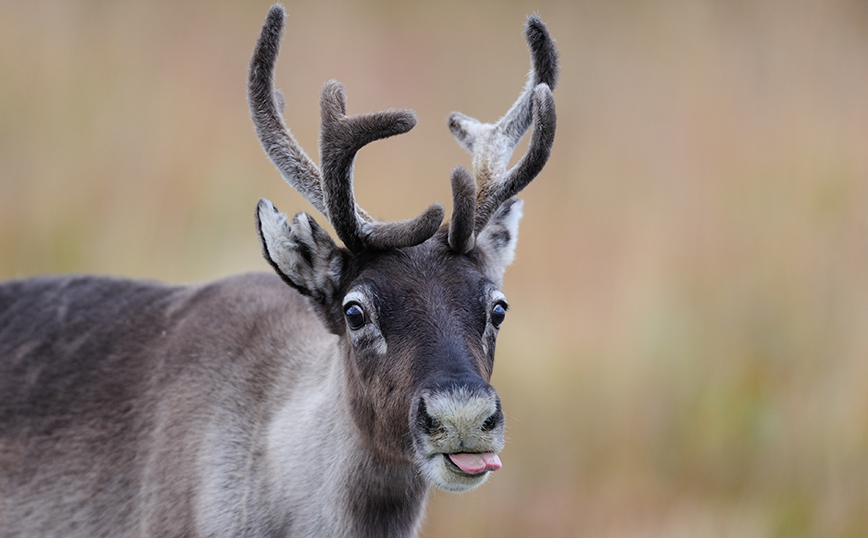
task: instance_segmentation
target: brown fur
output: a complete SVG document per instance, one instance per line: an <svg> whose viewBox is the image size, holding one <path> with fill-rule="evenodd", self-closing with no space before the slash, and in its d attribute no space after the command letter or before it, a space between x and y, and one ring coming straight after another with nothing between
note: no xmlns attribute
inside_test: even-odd
<svg viewBox="0 0 868 538"><path fill-rule="evenodd" d="M323 94L323 175L297 144L280 118L281 101L273 85L273 69L285 17L279 5L269 12L251 65L249 84L251 111L262 145L286 179L334 224L346 247L339 247L311 217L301 212L290 220L265 199L257 205L256 222L264 256L278 275L246 274L198 286L170 286L158 283L85 276L42 278L0 283L0 537L290 536L403 537L416 535L430 487L460 492L480 485L498 464L474 468L472 453L485 454L489 463L503 447L504 416L498 395L490 385L496 338L506 301L498 287L514 253L522 203L511 197L538 173L550 151L555 119L550 90L556 75L554 47L537 18L528 22L528 37L542 81L522 94L506 130L527 129L531 111L536 125L529 152L491 198L472 199L476 188L463 168L452 174L458 215L441 227L442 209L434 205L416 219L399 223L371 222L353 201L351 169L355 152L367 142L409 130L416 116L397 111L346 117L343 88L330 82ZM477 150L487 143L464 131L455 135Z"/></svg>

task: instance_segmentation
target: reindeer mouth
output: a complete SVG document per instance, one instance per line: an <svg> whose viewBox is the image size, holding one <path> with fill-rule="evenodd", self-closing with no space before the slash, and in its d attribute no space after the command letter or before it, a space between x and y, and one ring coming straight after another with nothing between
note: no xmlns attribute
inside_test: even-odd
<svg viewBox="0 0 868 538"><path fill-rule="evenodd" d="M491 473L500 469L504 466L496 453L503 448L503 420L496 393L487 385L477 387L461 385L450 389L424 393L420 396L418 407L411 416L417 462L428 480L441 489L454 492L471 490L484 482Z"/></svg>
<svg viewBox="0 0 868 538"><path fill-rule="evenodd" d="M495 471L502 468L502 463L499 457L493 452L487 452L485 453L458 453L444 454L447 468L455 472L471 476L478 475L491 471Z"/></svg>

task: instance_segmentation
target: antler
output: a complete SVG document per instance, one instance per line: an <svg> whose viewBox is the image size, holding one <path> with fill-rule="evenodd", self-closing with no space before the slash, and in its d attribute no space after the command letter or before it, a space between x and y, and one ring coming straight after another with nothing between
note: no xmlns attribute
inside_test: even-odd
<svg viewBox="0 0 868 538"><path fill-rule="evenodd" d="M459 166L452 172L453 201L454 207L449 230L449 245L454 251L467 252L474 247L475 237L485 226L502 204L526 187L540 172L549 158L556 128L556 113L552 93L558 77L558 52L544 24L537 16L530 16L526 22L525 33L531 56L531 68L525 88L516 101L503 117L494 124L485 124L456 111L449 116L449 127L460 144L472 154L472 178L467 170ZM534 129L527 152L513 168L507 170L510 157L516 145L532 122Z"/></svg>
<svg viewBox="0 0 868 538"><path fill-rule="evenodd" d="M419 244L433 235L442 221L444 212L441 204L433 204L417 217L408 220L388 223L375 221L357 205L353 194L352 177L353 164L357 151L370 142L409 131L415 125L416 117L411 110L390 110L355 116L346 116L346 96L342 85L334 80L325 84L321 96L321 132L320 141L321 169L306 155L288 129L282 118L283 95L274 88L274 69L284 28L285 14L282 6L274 5L268 14L251 60L248 84L248 97L251 114L261 145L286 181L329 219L339 237L351 252L358 253L368 248L377 249L399 248Z"/></svg>

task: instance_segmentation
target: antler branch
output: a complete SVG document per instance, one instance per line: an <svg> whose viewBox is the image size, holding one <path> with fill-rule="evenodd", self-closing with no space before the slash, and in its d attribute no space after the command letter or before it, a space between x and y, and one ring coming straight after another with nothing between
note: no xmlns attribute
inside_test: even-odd
<svg viewBox="0 0 868 538"><path fill-rule="evenodd" d="M444 212L441 205L435 203L414 219L389 223L375 221L357 205L353 194L352 173L355 156L359 149L370 142L409 131L417 121L412 111L390 110L355 116L346 116L346 96L342 85L334 80L325 84L321 97L321 135L320 139L321 169L305 154L286 126L282 117L282 95L274 87L274 68L284 27L285 14L281 5L275 5L269 11L251 61L248 83L248 97L252 119L262 146L285 180L330 220L340 238L351 252L358 253L367 248L380 249L400 248L421 243L433 235L442 221Z"/></svg>
<svg viewBox="0 0 868 538"><path fill-rule="evenodd" d="M301 148L284 122L281 114L283 109L283 96L274 87L274 68L283 34L285 13L280 6L274 6L269 12L258 40L251 60L248 81L248 99L252 118L260 143L285 180L318 210L327 215L322 195L320 170Z"/></svg>
<svg viewBox="0 0 868 538"><path fill-rule="evenodd" d="M550 155L556 127L556 115L552 91L557 81L558 69L557 50L544 24L537 16L528 17L525 29L526 38L531 55L531 68L525 88L504 116L494 124L484 124L475 119L457 112L450 115L449 126L457 141L472 154L473 176L476 182L475 203L462 203L453 210L449 241L451 248L465 252L474 246L473 236L481 231L502 204L529 184L543 168ZM534 128L528 151L512 169L507 170L510 157L516 145L532 123ZM454 189L456 184L456 172L453 172L453 198L458 196ZM455 222L474 222L472 229ZM473 215L467 216L472 207ZM469 191L465 186L463 192Z"/></svg>
<svg viewBox="0 0 868 538"><path fill-rule="evenodd" d="M327 180L323 183L325 203L329 211L329 218L339 237L351 251L357 252L366 246L381 249L420 243L435 233L443 218L443 207L439 204L433 204L420 215L411 220L388 223L376 222L355 203L352 184L352 172L355 155L364 145L374 141L407 132L416 125L416 115L410 110L389 110L354 116L346 116L346 95L340 82L330 81L323 88L321 100L321 115L322 129L320 143L321 160L323 173Z"/></svg>

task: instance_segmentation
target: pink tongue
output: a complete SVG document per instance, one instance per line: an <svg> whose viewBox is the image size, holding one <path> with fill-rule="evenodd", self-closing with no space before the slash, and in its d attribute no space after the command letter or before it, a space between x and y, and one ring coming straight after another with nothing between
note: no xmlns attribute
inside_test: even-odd
<svg viewBox="0 0 868 538"><path fill-rule="evenodd" d="M501 468L502 464L500 458L493 452L487 453L456 453L447 455L451 461L463 471L468 474L478 474L487 471L495 471Z"/></svg>

